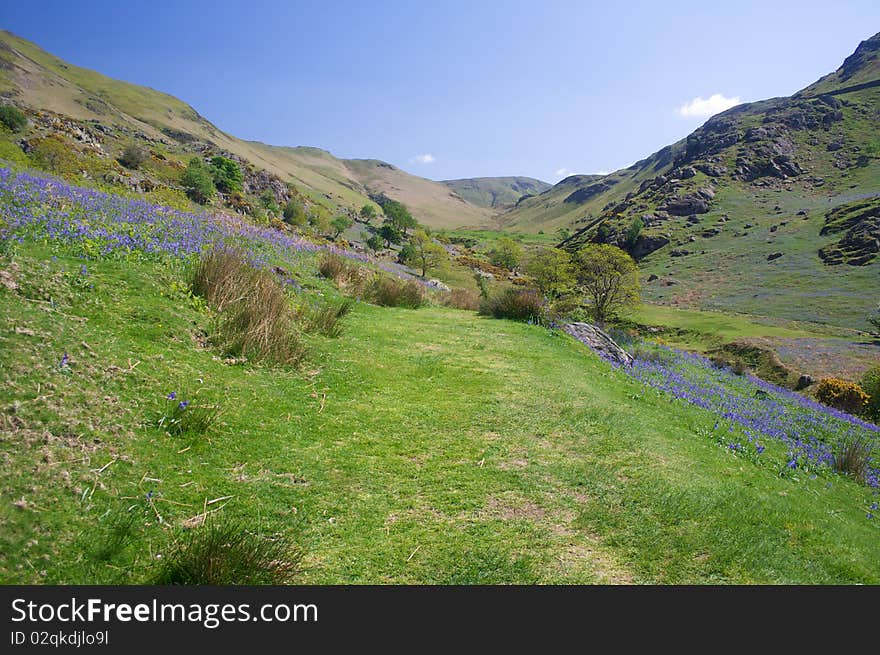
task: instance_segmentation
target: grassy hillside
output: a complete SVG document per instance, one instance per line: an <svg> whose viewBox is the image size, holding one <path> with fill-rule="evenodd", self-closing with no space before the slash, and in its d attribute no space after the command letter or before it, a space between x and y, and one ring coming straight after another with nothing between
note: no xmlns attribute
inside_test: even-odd
<svg viewBox="0 0 880 655"><path fill-rule="evenodd" d="M690 582L879 583L880 579L876 489L831 471L826 461L836 439L848 433L875 439L876 428L664 349L642 346L634 370L616 369L561 332L435 306L412 311L357 303L339 338L308 335L309 354L302 368L274 367L225 357L210 342L215 317L187 285L187 264L202 246L216 240L249 248L259 264L282 269L293 302L335 297L339 291L317 276L314 248L298 247L273 233L220 219L192 220L180 213L82 191L57 182L3 174L0 204L5 223L0 260L0 401L3 440L0 578L3 582L142 582L173 554L175 542L205 529L203 522L241 520L253 534L294 539L306 553L299 581L313 583L455 583ZM220 406L220 419L205 433L168 434L158 419L182 398L197 406ZM693 389L713 389L702 402Z"/></svg>
<svg viewBox="0 0 880 655"><path fill-rule="evenodd" d="M382 162L372 161L345 162L318 148L286 148L241 140L218 129L187 104L167 94L148 88L112 79L95 72L69 64L42 50L38 46L7 31L0 31L0 95L36 112L52 112L72 122L67 131L86 130L90 143L98 154L114 157L132 140L154 149L158 144L172 156L183 160L195 153L213 152L230 153L294 186L304 194L333 207L355 210L370 202L369 194L384 192L408 205L416 217L426 225L440 227L482 226L490 224L491 212L484 208L470 205L441 184L412 175Z"/></svg>
<svg viewBox="0 0 880 655"><path fill-rule="evenodd" d="M880 112L880 86L865 83L877 77L880 55L879 34L862 43L840 69L795 96L744 104L714 116L688 137L625 169L604 177L572 176L498 218L505 228L549 232L561 226L577 231L563 246L572 250L587 242L614 243L629 250L642 263L645 274L659 278L647 288L649 299L682 307L718 309L865 328L865 317L878 302L876 281L880 272L880 222L875 207L862 207L856 219L835 232L836 217L853 205L880 194L880 137L876 131ZM637 220L641 228L638 239L627 243L626 234Z"/></svg>
<svg viewBox="0 0 880 655"><path fill-rule="evenodd" d="M449 187L468 202L477 206L495 209L499 209L514 206L525 197L537 195L549 189L552 185L534 178L522 177L485 177L481 178L470 178L442 181L441 183Z"/></svg>

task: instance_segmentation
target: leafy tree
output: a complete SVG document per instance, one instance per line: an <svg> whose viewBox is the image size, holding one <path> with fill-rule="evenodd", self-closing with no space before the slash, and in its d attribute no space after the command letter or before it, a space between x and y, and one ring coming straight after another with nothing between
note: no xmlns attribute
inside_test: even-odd
<svg viewBox="0 0 880 655"><path fill-rule="evenodd" d="M379 229L378 234L384 241L386 249L393 244L399 244L402 240L402 234L399 228L394 223L389 220L386 220Z"/></svg>
<svg viewBox="0 0 880 655"><path fill-rule="evenodd" d="M386 199L382 205L384 213L391 222L406 236L407 230L413 228L417 227L418 223L408 210L406 206L399 202L391 199Z"/></svg>
<svg viewBox="0 0 880 655"><path fill-rule="evenodd" d="M637 265L629 255L617 247L605 244L590 244L580 249L573 258L575 279L578 291L590 301L590 309L594 320L601 324L625 309L635 307L640 301L640 285Z"/></svg>
<svg viewBox="0 0 880 655"><path fill-rule="evenodd" d="M121 164L127 168L134 170L138 169L148 158L147 152L136 144L129 144L124 150L118 160L120 164Z"/></svg>
<svg viewBox="0 0 880 655"><path fill-rule="evenodd" d="M198 157L193 157L190 161L181 178L181 182L188 196L194 201L201 204L206 204L214 197L216 190L212 173L208 166Z"/></svg>
<svg viewBox="0 0 880 655"><path fill-rule="evenodd" d="M4 105L0 107L0 123L12 132L18 132L28 125L27 116L17 108L11 105Z"/></svg>
<svg viewBox="0 0 880 655"><path fill-rule="evenodd" d="M644 227L644 224L641 218L637 217L632 220L626 232L625 242L628 248L632 249L635 245Z"/></svg>
<svg viewBox="0 0 880 655"><path fill-rule="evenodd" d="M374 207L369 204L365 204L361 209L359 213L360 217L366 222L370 222L377 215Z"/></svg>
<svg viewBox="0 0 880 655"><path fill-rule="evenodd" d="M560 297L572 288L575 281L570 253L557 248L545 248L527 265L527 271L534 279L536 285L543 294L552 299Z"/></svg>
<svg viewBox="0 0 880 655"><path fill-rule="evenodd" d="M308 221L308 217L303 202L296 198L291 198L285 206L283 212L283 220L289 224L296 226L304 226Z"/></svg>
<svg viewBox="0 0 880 655"><path fill-rule="evenodd" d="M489 259L492 264L506 268L512 271L516 269L519 265L523 255L523 250L521 246L513 240L507 237L500 238L497 245L489 253Z"/></svg>
<svg viewBox="0 0 880 655"><path fill-rule="evenodd" d="M30 153L30 158L37 167L50 172L69 177L75 175L79 172L79 164L77 156L70 145L56 135L52 135L39 140L34 146Z"/></svg>
<svg viewBox="0 0 880 655"><path fill-rule="evenodd" d="M237 162L225 157L219 156L212 157L210 168L214 183L217 189L223 193L227 193L241 192L243 189L243 173Z"/></svg>
<svg viewBox="0 0 880 655"><path fill-rule="evenodd" d="M446 258L446 250L440 245L434 242L430 235L422 229L416 229L409 243L407 253L404 257L404 262L409 265L413 266L421 271L421 277L425 277L428 270L435 268Z"/></svg>
<svg viewBox="0 0 880 655"><path fill-rule="evenodd" d="M374 234L367 239L365 243L367 247L374 252L377 252L381 250L383 246L383 242L382 238L378 234Z"/></svg>
<svg viewBox="0 0 880 655"><path fill-rule="evenodd" d="M566 239L570 238L571 234L570 229L562 227L557 230L555 234L557 239L561 242L566 240Z"/></svg>
<svg viewBox="0 0 880 655"><path fill-rule="evenodd" d="M352 219L344 215L338 215L329 223L335 232L333 237L334 239L338 238L340 234L349 228L353 225Z"/></svg>

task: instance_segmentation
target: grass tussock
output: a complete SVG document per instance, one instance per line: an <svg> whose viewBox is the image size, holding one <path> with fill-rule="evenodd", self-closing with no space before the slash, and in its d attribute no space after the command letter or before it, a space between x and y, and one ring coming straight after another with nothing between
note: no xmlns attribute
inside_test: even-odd
<svg viewBox="0 0 880 655"><path fill-rule="evenodd" d="M301 571L302 550L288 538L276 536L270 538L247 531L244 527L236 523L209 522L201 527L191 530L172 549L164 559L152 582L157 585L276 585L293 583Z"/></svg>
<svg viewBox="0 0 880 655"><path fill-rule="evenodd" d="M271 273L255 268L240 251L220 248L208 251L200 258L193 271L191 283L193 293L204 298L217 313L217 320L211 338L225 354L231 356L242 356L252 360L287 365L297 365L305 358L306 350L297 330L297 317L281 284Z"/></svg>
<svg viewBox="0 0 880 655"><path fill-rule="evenodd" d="M546 314L546 307L544 299L539 292L533 289L507 288L485 299L480 304L479 313L486 316L533 322L541 322Z"/></svg>
<svg viewBox="0 0 880 655"><path fill-rule="evenodd" d="M862 484L867 478L872 460L874 446L867 438L851 437L841 441L838 445L834 457L834 469L839 472L850 476Z"/></svg>
<svg viewBox="0 0 880 655"><path fill-rule="evenodd" d="M426 304L427 299L424 287L414 280L400 280L382 275L376 275L370 282L366 290L366 297L374 304L387 307L400 307L416 309Z"/></svg>
<svg viewBox="0 0 880 655"><path fill-rule="evenodd" d="M443 304L448 307L472 311L478 311L480 307L481 297L479 292L467 289L456 288L449 291L443 298Z"/></svg>
<svg viewBox="0 0 880 655"><path fill-rule="evenodd" d="M337 338L342 335L343 321L344 317L349 314L354 305L354 300L350 298L343 298L337 301L329 301L319 304L305 304L299 310L300 323L304 332L320 334L330 338Z"/></svg>
<svg viewBox="0 0 880 655"><path fill-rule="evenodd" d="M324 253L321 257L318 264L318 271L321 276L331 281L351 295L360 295L368 282L372 274L367 268L338 255L331 253Z"/></svg>

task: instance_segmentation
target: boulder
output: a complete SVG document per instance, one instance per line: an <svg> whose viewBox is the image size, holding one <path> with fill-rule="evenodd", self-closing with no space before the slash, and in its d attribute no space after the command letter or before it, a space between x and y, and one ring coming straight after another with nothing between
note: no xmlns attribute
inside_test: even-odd
<svg viewBox="0 0 880 655"><path fill-rule="evenodd" d="M776 252L769 254L767 257L767 261L772 261L782 257L784 253L780 252Z"/></svg>
<svg viewBox="0 0 880 655"><path fill-rule="evenodd" d="M563 330L592 349L604 359L629 367L633 362L633 357L622 348L605 332L596 326L585 322L575 322L564 326Z"/></svg>

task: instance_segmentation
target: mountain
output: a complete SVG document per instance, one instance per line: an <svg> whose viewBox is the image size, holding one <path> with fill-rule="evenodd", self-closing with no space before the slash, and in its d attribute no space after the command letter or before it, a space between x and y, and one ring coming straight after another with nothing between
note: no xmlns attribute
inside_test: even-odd
<svg viewBox="0 0 880 655"><path fill-rule="evenodd" d="M413 175L379 160L344 160L316 147L283 147L242 140L223 132L189 105L166 93L121 81L69 64L8 31L0 31L0 96L29 111L35 131L28 138L55 134L100 157L114 158L132 141L148 147L155 155L179 166L194 154L220 154L235 157L252 170L250 189L255 193L273 188L281 201L286 199L284 187L289 184L311 200L354 211L370 201L369 195L383 193L406 204L419 221L433 227L485 226L491 223L492 210L470 204L445 185ZM127 180L140 184L140 178L125 173Z"/></svg>
<svg viewBox="0 0 880 655"><path fill-rule="evenodd" d="M614 243L625 248L640 261L647 278L647 298L676 305L723 309L865 327L864 316L877 304L880 273L880 216L876 199L880 189L880 33L861 43L839 69L792 96L743 104L712 117L689 136L626 168L603 177L574 175L501 215L498 222L508 229L548 232L565 226L575 233L561 245L571 251L588 242Z"/></svg>
<svg viewBox="0 0 880 655"><path fill-rule="evenodd" d="M450 188L466 201L474 205L494 209L500 209L514 206L525 198L539 194L549 189L552 185L537 179L526 177L483 177L479 178L468 178L442 181L441 183Z"/></svg>

